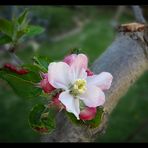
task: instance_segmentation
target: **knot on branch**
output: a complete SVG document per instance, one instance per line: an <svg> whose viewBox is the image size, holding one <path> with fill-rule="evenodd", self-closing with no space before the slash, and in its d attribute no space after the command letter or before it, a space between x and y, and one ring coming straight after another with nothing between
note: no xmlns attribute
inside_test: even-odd
<svg viewBox="0 0 148 148"><path fill-rule="evenodd" d="M134 23L129 23L120 25L118 28L118 32L124 35L128 35L130 37L134 40L137 40L141 45L145 51L144 51L146 56L147 55L148 55L147 47L148 45L148 25L143 23L132 22Z"/></svg>
<svg viewBox="0 0 148 148"><path fill-rule="evenodd" d="M118 31L121 32L141 32L145 30L147 27L148 29L148 26L144 24L134 22L132 23L123 24L118 27Z"/></svg>

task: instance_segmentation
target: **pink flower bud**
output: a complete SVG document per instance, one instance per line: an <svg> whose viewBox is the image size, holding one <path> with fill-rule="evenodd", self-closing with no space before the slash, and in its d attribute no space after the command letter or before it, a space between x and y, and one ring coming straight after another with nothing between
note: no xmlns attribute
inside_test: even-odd
<svg viewBox="0 0 148 148"><path fill-rule="evenodd" d="M17 70L16 66L10 63L6 63L5 65L4 63L4 67L14 72L18 71Z"/></svg>
<svg viewBox="0 0 148 148"><path fill-rule="evenodd" d="M20 75L27 74L29 71L25 69L21 68L22 69L19 69L14 65L10 63L6 63L8 64L4 64L4 67L15 73L19 74Z"/></svg>
<svg viewBox="0 0 148 148"><path fill-rule="evenodd" d="M56 89L48 82L48 78L46 76L45 79L41 80L40 85L40 86L44 91L45 93L49 93L53 91L54 90Z"/></svg>
<svg viewBox="0 0 148 148"><path fill-rule="evenodd" d="M44 127L46 128L42 127L33 127L34 129L35 130L41 133L47 133L48 132L48 128Z"/></svg>
<svg viewBox="0 0 148 148"><path fill-rule="evenodd" d="M27 74L29 71L25 69L21 69L16 72L20 75Z"/></svg>
<svg viewBox="0 0 148 148"><path fill-rule="evenodd" d="M72 54L67 56L66 56L63 61L69 65L73 65L72 64L76 58L78 56L76 54Z"/></svg>
<svg viewBox="0 0 148 148"><path fill-rule="evenodd" d="M57 94L53 99L53 103L56 107L57 106L58 109L61 110L65 108L65 107L61 102L59 99L59 95L61 94Z"/></svg>
<svg viewBox="0 0 148 148"><path fill-rule="evenodd" d="M89 69L87 69L86 72L87 72L87 76L91 76L95 74Z"/></svg>
<svg viewBox="0 0 148 148"><path fill-rule="evenodd" d="M80 119L83 120L92 120L95 116L97 112L97 109L93 107L87 107L81 111L79 115Z"/></svg>
<svg viewBox="0 0 148 148"><path fill-rule="evenodd" d="M60 105L61 103L59 99L58 100L59 95L60 94L56 95L53 99L53 103L56 105Z"/></svg>
<svg viewBox="0 0 148 148"><path fill-rule="evenodd" d="M41 77L44 79L46 79L47 78L48 80L48 73L41 73Z"/></svg>

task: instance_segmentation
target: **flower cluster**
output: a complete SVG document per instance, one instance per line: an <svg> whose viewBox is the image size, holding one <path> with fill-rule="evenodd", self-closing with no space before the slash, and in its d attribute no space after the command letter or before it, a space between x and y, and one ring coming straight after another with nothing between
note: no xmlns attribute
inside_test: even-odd
<svg viewBox="0 0 148 148"><path fill-rule="evenodd" d="M57 106L61 109L65 109L68 112L73 113L78 120L91 120L95 117L97 110L96 108L103 105L105 101L105 95L103 91L109 89L111 85L113 77L109 72L101 72L100 74L96 75L89 69L88 68L88 59L86 55L82 54L73 54L66 56L63 61L50 63L48 67L48 73L43 74L43 78L40 83L40 87L42 88L44 92L50 94L54 94L52 99L52 103Z"/></svg>

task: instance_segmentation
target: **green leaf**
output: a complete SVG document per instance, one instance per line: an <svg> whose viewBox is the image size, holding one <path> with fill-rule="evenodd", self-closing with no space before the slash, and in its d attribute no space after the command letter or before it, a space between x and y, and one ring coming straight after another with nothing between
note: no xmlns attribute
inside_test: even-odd
<svg viewBox="0 0 148 148"><path fill-rule="evenodd" d="M13 72L4 68L2 69L0 69L0 78L8 82L8 83L12 88L16 94L23 98L35 98L39 96L42 92L42 90L36 86L37 84L40 80L39 74L38 76L34 73L30 71L28 74L20 75Z"/></svg>
<svg viewBox="0 0 148 148"><path fill-rule="evenodd" d="M39 26L29 25L27 28L26 35L28 36L32 36L30 37L37 35L42 34L40 33L44 32L44 28L43 28Z"/></svg>
<svg viewBox="0 0 148 148"><path fill-rule="evenodd" d="M44 134L54 131L52 130L55 129L55 121L56 113L54 108L49 108L42 104L38 104L34 106L30 112L29 119L30 126L36 131L41 133L45 133Z"/></svg>
<svg viewBox="0 0 148 148"><path fill-rule="evenodd" d="M4 35L0 37L0 45L2 45L12 42L12 40L9 36L5 35Z"/></svg>
<svg viewBox="0 0 148 148"><path fill-rule="evenodd" d="M23 36L25 35L25 31L23 30L18 31L16 33L16 37L15 37L17 41Z"/></svg>
<svg viewBox="0 0 148 148"><path fill-rule="evenodd" d="M39 67L36 65L28 64L24 64L22 67L26 69L35 74L36 74L36 75L40 80L41 78L39 75L41 71Z"/></svg>
<svg viewBox="0 0 148 148"><path fill-rule="evenodd" d="M40 56L36 57L34 57L33 60L34 60L34 64L39 68L40 68L41 71L47 73L48 71L48 66L51 61L50 60L48 57Z"/></svg>
<svg viewBox="0 0 148 148"><path fill-rule="evenodd" d="M18 22L20 25L24 23L27 19L28 14L28 12L29 14L28 9L25 9L20 15L18 18Z"/></svg>
<svg viewBox="0 0 148 148"><path fill-rule="evenodd" d="M84 120L86 121L81 120L77 120L77 119L72 113L66 112L66 113L68 117L72 122L73 123L77 125L84 126L86 126L90 128L94 128L98 127L101 122L102 116L104 112L102 107L98 107L97 110L96 117L94 119L90 120Z"/></svg>
<svg viewBox="0 0 148 148"><path fill-rule="evenodd" d="M0 31L5 34L9 36L10 37L14 36L13 35L13 23L5 19L1 18L0 21Z"/></svg>

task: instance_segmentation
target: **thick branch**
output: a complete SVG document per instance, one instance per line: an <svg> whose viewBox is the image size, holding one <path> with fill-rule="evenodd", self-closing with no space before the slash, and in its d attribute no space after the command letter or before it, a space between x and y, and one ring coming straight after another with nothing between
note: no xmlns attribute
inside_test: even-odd
<svg viewBox="0 0 148 148"><path fill-rule="evenodd" d="M115 40L111 45L101 56L101 57L96 60L92 66L93 71L97 74L103 71L107 71L111 73L113 76L113 82L110 90L109 90L105 92L106 96L106 102L104 106L105 113L102 119L102 121L99 127L99 128L94 129L92 130L87 128L81 127L77 127L68 121L67 119L61 111L57 117L57 128L51 135L43 137L42 141L51 142L71 142L92 141L95 139L95 135L98 133L103 131L106 126L106 123L108 119L108 117L117 104L119 100L128 90L131 85L147 70L148 66L148 57L147 59L148 52L147 41L145 38L145 30L147 30L146 26L141 27L141 24L137 24L133 23L135 24L124 25L120 27L121 31ZM128 32L126 32L127 27L128 28Z"/></svg>
<svg viewBox="0 0 148 148"><path fill-rule="evenodd" d="M136 21L140 23L146 23L146 21L144 17L141 9L140 6L134 5L136 6L132 6L133 11Z"/></svg>

